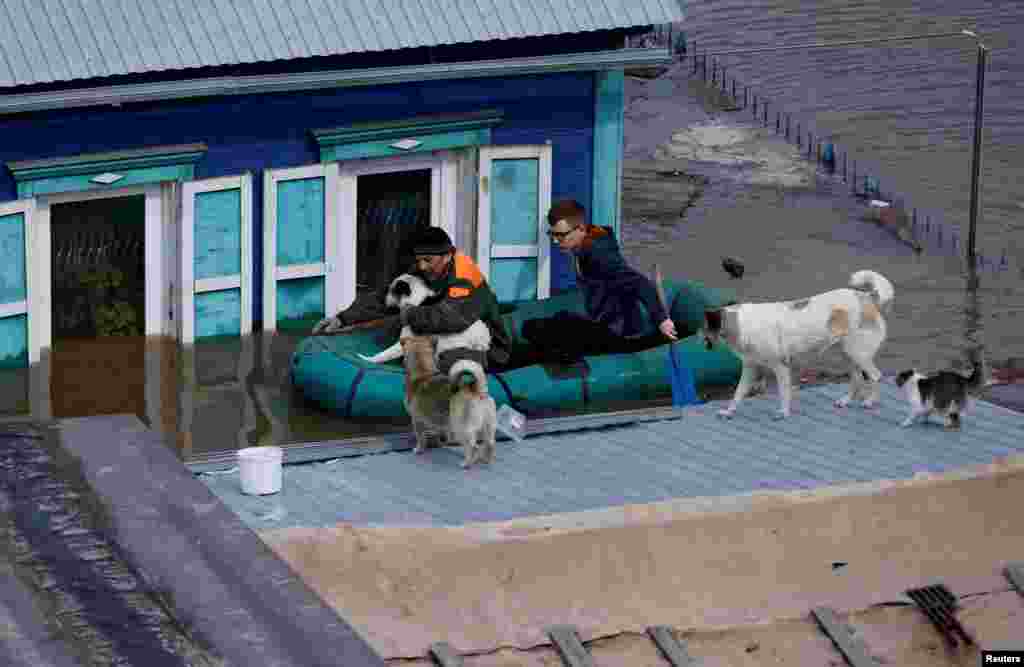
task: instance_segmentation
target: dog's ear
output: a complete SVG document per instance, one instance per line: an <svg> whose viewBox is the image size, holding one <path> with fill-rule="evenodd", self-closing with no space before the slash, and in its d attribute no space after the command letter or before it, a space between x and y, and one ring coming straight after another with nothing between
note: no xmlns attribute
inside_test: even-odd
<svg viewBox="0 0 1024 667"><path fill-rule="evenodd" d="M848 334L850 329L850 319L848 309L837 307L832 309L831 313L829 317L828 324L831 334L836 337L842 337Z"/></svg>

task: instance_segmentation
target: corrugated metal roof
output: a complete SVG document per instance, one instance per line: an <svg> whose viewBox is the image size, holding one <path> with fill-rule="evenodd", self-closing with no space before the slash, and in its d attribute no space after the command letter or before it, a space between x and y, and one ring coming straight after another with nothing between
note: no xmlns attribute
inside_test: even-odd
<svg viewBox="0 0 1024 667"><path fill-rule="evenodd" d="M899 389L888 379L883 385L880 409L834 409L832 400L847 387L831 385L801 388L796 394L795 415L788 420L774 421L777 395L745 400L735 418L723 421L715 414L724 401L684 409L684 418L613 428L528 437L523 443L499 442L494 464L462 470L460 449L435 448L418 457L408 452L370 455L317 464L284 466L282 492L271 496L243 496L237 474L218 473L201 476L211 490L254 529L334 525L341 521L364 523L457 525L473 521L502 521L519 517L588 510L681 498L720 497L764 490L805 489L886 479L912 478L916 473L953 471L1024 453L1024 415L978 400L964 416L962 431L947 431L933 418L932 423L900 428L908 407Z"/></svg>
<svg viewBox="0 0 1024 667"><path fill-rule="evenodd" d="M108 2L95 0L0 0L0 87L6 87L136 73L482 41L679 22L684 18L681 0L250 0L241 3L228 0L193 0Z"/></svg>

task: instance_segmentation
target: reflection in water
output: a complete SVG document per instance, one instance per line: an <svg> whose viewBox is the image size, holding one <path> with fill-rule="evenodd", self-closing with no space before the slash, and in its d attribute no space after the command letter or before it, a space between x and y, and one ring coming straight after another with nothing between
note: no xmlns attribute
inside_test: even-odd
<svg viewBox="0 0 1024 667"><path fill-rule="evenodd" d="M310 403L291 387L288 371L291 353L303 334L259 333L250 336L199 341L195 346L183 348L172 339L163 337L118 336L56 340L54 350L29 369L0 370L0 421L7 416L30 414L44 420L111 414L133 414L164 435L166 443L187 459L249 446L308 442L409 430L407 421L370 422L341 419Z"/></svg>

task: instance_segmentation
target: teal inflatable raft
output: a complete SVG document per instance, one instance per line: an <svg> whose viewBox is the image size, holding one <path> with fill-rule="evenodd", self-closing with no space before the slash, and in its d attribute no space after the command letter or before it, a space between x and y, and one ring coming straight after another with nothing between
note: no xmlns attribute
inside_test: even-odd
<svg viewBox="0 0 1024 667"><path fill-rule="evenodd" d="M579 409L629 401L663 397L671 393L669 358L667 344L641 351L585 357L583 366L533 365L489 375L489 389L499 406L506 403L529 416L561 409ZM293 355L291 367L292 382L309 399L335 413L352 418L388 418L404 416L404 370L399 360L384 364L367 363L356 355L373 355L394 343L380 330L364 329L341 335L308 337L299 343ZM736 383L741 369L740 360L724 345L708 351L697 333L703 323L703 314L706 307L719 307L736 302L731 290L708 288L696 282L666 283L666 296L681 339L676 345L677 360L692 369L697 387ZM526 344L520 333L523 321L550 316L561 310L584 313L582 292L572 291L546 299L501 305L506 328L516 345Z"/></svg>

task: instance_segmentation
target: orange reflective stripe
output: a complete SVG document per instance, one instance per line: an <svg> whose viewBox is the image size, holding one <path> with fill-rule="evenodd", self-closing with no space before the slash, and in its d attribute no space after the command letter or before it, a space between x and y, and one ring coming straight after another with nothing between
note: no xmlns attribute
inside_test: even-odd
<svg viewBox="0 0 1024 667"><path fill-rule="evenodd" d="M460 252L456 252L454 257L455 267L455 278L467 280L475 288L480 286L484 281L484 276L473 260Z"/></svg>
<svg viewBox="0 0 1024 667"><path fill-rule="evenodd" d="M471 293L470 289L463 287L450 287L448 291L449 296L453 298L461 298L468 297Z"/></svg>

